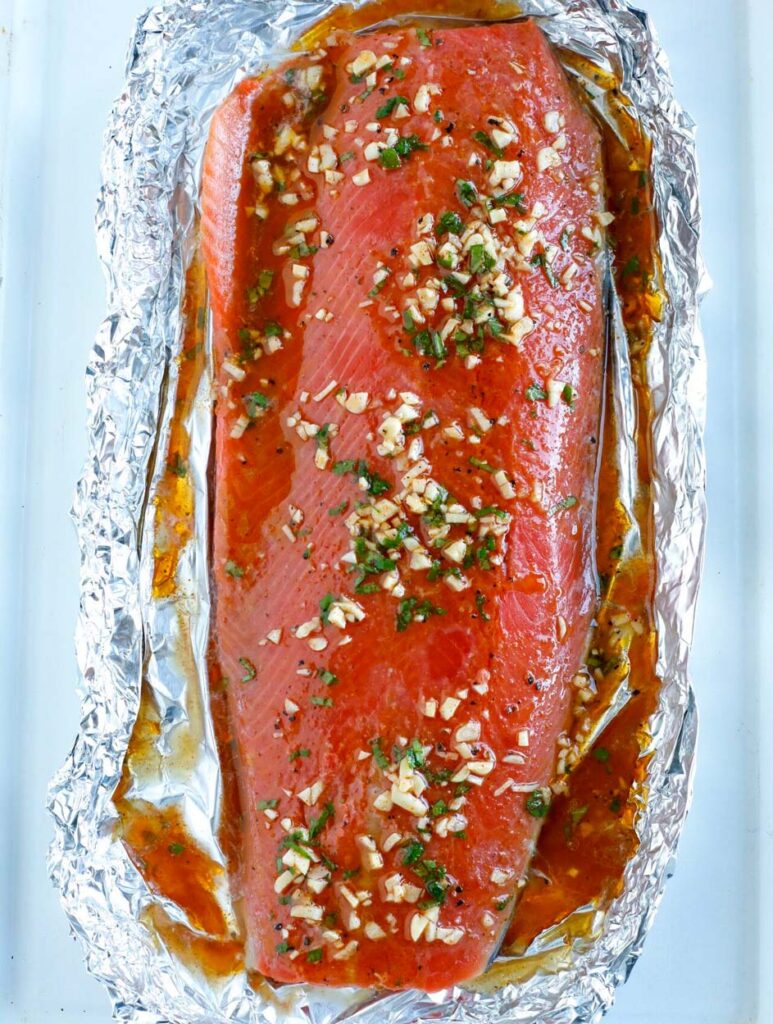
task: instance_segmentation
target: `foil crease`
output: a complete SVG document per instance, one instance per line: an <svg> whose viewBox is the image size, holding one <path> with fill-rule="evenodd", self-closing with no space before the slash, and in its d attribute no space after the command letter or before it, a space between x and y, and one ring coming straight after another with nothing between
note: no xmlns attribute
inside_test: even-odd
<svg viewBox="0 0 773 1024"><path fill-rule="evenodd" d="M151 500L160 470L152 467L168 436L182 333L181 298L193 246L200 163L211 114L238 80L281 55L311 25L338 4L334 0L170 0L140 18L129 51L126 88L113 109L107 132L97 219L98 250L107 275L109 314L99 331L87 369L89 452L72 509L81 548L81 607L76 639L82 701L80 733L48 793L55 829L48 866L75 934L83 942L88 970L110 990L116 1020L142 1024L279 1024L328 1024L351 1019L363 1024L412 1024L429 1021L577 1024L599 1020L638 959L672 863L689 802L698 721L687 669L705 528L703 431L705 396L705 366L697 303L708 285L699 250L700 219L693 124L675 100L667 61L647 16L620 0L526 0L522 5L558 46L586 55L619 76L653 145L653 174L667 305L647 359L655 413L653 429L657 586L654 611L659 640L657 670L664 683L654 721L648 804L637 826L641 845L626 869L624 890L605 915L598 940L576 952L569 967L488 993L466 991L385 994L295 986L257 994L242 974L214 983L187 968L161 945L141 919L154 897L111 830L117 816L112 801L138 708L142 681L151 686L161 715L163 741L173 747L185 729L197 729L201 741L194 769L144 781L141 796L160 802L183 799L187 826L215 860L223 861L215 837L220 790L218 758L206 706L205 654L208 628L206 481L212 407L206 373L186 426L191 438L190 466L196 493L194 539L181 554L179 574L188 629L180 630L179 603L151 600L153 521ZM632 423L633 395L624 334L613 328L615 399L622 423ZM182 673L178 665L181 644L195 669ZM633 444L622 444L621 458L633 458ZM181 920L179 909L164 905L171 917ZM227 913L230 895L218 894Z"/></svg>

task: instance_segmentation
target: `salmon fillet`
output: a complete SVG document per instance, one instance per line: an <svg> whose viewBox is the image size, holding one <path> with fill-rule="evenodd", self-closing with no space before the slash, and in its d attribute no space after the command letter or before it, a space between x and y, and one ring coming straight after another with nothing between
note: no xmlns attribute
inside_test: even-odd
<svg viewBox="0 0 773 1024"><path fill-rule="evenodd" d="M600 141L538 27L529 20L476 27L336 35L322 52L300 54L276 70L241 83L214 116L202 176L202 231L214 326L217 398L213 552L215 680L226 684L243 812L242 856L237 880L251 966L276 981L437 990L481 974L500 946L543 819L594 608L593 533L594 485L603 357L603 317L599 260L604 222Z"/></svg>

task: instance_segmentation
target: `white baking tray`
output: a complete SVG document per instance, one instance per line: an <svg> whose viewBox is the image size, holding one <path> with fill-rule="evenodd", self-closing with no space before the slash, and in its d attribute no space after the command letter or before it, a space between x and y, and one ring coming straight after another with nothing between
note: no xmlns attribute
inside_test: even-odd
<svg viewBox="0 0 773 1024"><path fill-rule="evenodd" d="M46 784L74 738L78 717L72 637L78 602L78 557L67 510L85 451L83 370L96 327L104 314L104 294L92 227L103 128L110 104L121 88L126 42L145 0L0 0L0 759L0 1024L106 1024L111 1017L105 993L85 972L80 946L71 938L44 867L51 827L44 808ZM767 525L773 506L773 326L771 316L773 218L769 91L773 9L770 0L640 0L655 18L671 60L680 98L698 122L705 222L704 252L716 286L702 309L711 369L708 440L710 531L692 667L702 722L694 805L683 836L677 864L644 954L610 1016L610 1024L773 1024L773 793L759 783L772 777L773 685L765 673L773 612L773 541Z"/></svg>

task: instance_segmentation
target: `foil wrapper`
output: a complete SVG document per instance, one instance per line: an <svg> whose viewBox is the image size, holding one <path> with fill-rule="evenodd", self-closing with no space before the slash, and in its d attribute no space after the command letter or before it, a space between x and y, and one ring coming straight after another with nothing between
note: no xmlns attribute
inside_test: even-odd
<svg viewBox="0 0 773 1024"><path fill-rule="evenodd" d="M173 410L182 332L181 299L195 238L199 170L211 114L238 80L279 58L303 32L337 5L336 0L172 0L141 17L129 50L126 88L113 109L107 134L97 221L98 250L107 273L109 310L88 364L89 454L73 509L81 547L81 608L76 639L83 705L80 733L66 762L51 783L48 804L56 826L48 864L74 932L83 942L89 971L108 987L116 1019L137 1024L232 1022L243 1024L327 1024L347 1020L396 1024L431 1021L569 1024L599 1020L637 960L672 864L690 798L697 720L687 669L705 526L703 441L705 368L697 305L707 282L699 251L699 207L693 124L676 102L665 56L647 17L621 0L524 0L522 12L534 16L557 47L583 55L618 77L652 143L652 171L667 307L649 350L647 368L653 402L654 500L657 576L654 612L658 639L659 708L653 719L648 803L637 824L640 846L626 868L623 890L602 918L598 940L578 948L563 969L489 992L461 989L428 995L416 992L391 994L294 986L256 993L242 973L214 983L173 957L144 922L144 910L156 901L113 831L116 815L113 799L144 686L151 686L160 721L161 744L173 751L187 734L195 739L196 754L177 770L151 771L135 784L144 800L181 805L189 831L216 862L225 862L215 837L221 782L214 732L207 709L206 650L209 624L206 479L212 407L207 373L185 425L191 439L190 468L195 490L193 538L180 554L176 600L152 599L153 518L150 503L162 469L153 469L155 451L165 450ZM614 398L622 434L623 491L635 478L633 438L634 400L625 334L612 322ZM231 900L225 882L217 895L227 915ZM169 918L185 922L184 912L166 902Z"/></svg>

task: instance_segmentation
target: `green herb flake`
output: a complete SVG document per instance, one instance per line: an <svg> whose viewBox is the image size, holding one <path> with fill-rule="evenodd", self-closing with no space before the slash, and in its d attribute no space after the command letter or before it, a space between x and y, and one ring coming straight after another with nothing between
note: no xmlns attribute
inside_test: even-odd
<svg viewBox="0 0 773 1024"><path fill-rule="evenodd" d="M405 71L401 68L396 68L392 73L393 77L398 80L403 80L405 77Z"/></svg>
<svg viewBox="0 0 773 1024"><path fill-rule="evenodd" d="M441 215L436 226L436 234L440 236L446 233L452 233L456 235L461 235L463 231L463 223L459 214L453 211L446 211Z"/></svg>
<svg viewBox="0 0 773 1024"><path fill-rule="evenodd" d="M320 947L319 949L310 950L307 954L306 960L310 963L318 963L322 960L323 956L323 951Z"/></svg>
<svg viewBox="0 0 773 1024"><path fill-rule="evenodd" d="M324 806L318 818L312 818L309 827L308 833L310 843L316 840L328 822L334 815L334 804L328 801Z"/></svg>
<svg viewBox="0 0 773 1024"><path fill-rule="evenodd" d="M548 261L546 253L542 252L534 255L529 261L531 266L536 267L541 267L549 284L553 288L557 288L559 283L551 266Z"/></svg>
<svg viewBox="0 0 773 1024"><path fill-rule="evenodd" d="M542 401L547 400L547 393L539 384L532 384L526 388L525 393L528 400L533 401Z"/></svg>
<svg viewBox="0 0 773 1024"><path fill-rule="evenodd" d="M187 475L187 464L181 457L179 453L177 453L168 461L168 470L174 475L180 478L185 478Z"/></svg>
<svg viewBox="0 0 773 1024"><path fill-rule="evenodd" d="M297 750L291 751L289 755L289 759L291 762L300 758L308 758L310 755L310 750L307 748L298 748Z"/></svg>
<svg viewBox="0 0 773 1024"><path fill-rule="evenodd" d="M610 760L610 753L608 749L602 747L598 747L593 750L592 755L597 762L606 763Z"/></svg>
<svg viewBox="0 0 773 1024"><path fill-rule="evenodd" d="M323 624L328 624L328 618L330 609L333 603L337 600L336 596L329 592L328 592L319 600L319 608Z"/></svg>
<svg viewBox="0 0 773 1024"><path fill-rule="evenodd" d="M438 817L444 814L448 811L448 804L442 799L435 802L430 808L430 812L433 817Z"/></svg>
<svg viewBox="0 0 773 1024"><path fill-rule="evenodd" d="M348 500L345 500L338 505L328 509L328 516L333 517L339 516L347 509L348 505Z"/></svg>
<svg viewBox="0 0 773 1024"><path fill-rule="evenodd" d="M477 191L474 185L471 181L462 179L457 179L456 184L456 190L458 198L463 205L469 208L477 201L478 195Z"/></svg>
<svg viewBox="0 0 773 1024"><path fill-rule="evenodd" d="M281 955L286 954L292 951L293 948L288 942L284 941L277 944L275 947L276 952Z"/></svg>
<svg viewBox="0 0 773 1024"><path fill-rule="evenodd" d="M511 192L492 198L489 202L489 208L506 207L511 207L516 209L518 213L526 214L528 210L525 204L525 194L517 192Z"/></svg>
<svg viewBox="0 0 773 1024"><path fill-rule="evenodd" d="M411 838L403 850L403 855L402 860L405 865L412 865L418 862L424 854L424 846L417 840Z"/></svg>
<svg viewBox="0 0 773 1024"><path fill-rule="evenodd" d="M396 628L398 632L403 632L416 620L424 621L434 615L445 615L446 611L442 608L434 605L427 599L420 602L413 596L400 601L396 615Z"/></svg>
<svg viewBox="0 0 773 1024"><path fill-rule="evenodd" d="M553 506L550 511L550 516L555 515L563 511L570 509L578 504L578 500L574 495L569 495L562 499Z"/></svg>
<svg viewBox="0 0 773 1024"><path fill-rule="evenodd" d="M481 591L476 592L475 601L476 607L483 621L487 622L490 621L490 617L485 610L485 605L487 601L487 598Z"/></svg>
<svg viewBox="0 0 773 1024"><path fill-rule="evenodd" d="M428 48L432 46L432 41L429 32L425 29L421 27L416 29L416 36L422 48Z"/></svg>
<svg viewBox="0 0 773 1024"><path fill-rule="evenodd" d="M245 570L234 561L232 560L227 560L225 564L225 570L227 574L233 578L243 578Z"/></svg>
<svg viewBox="0 0 773 1024"><path fill-rule="evenodd" d="M392 146L380 152L379 161L382 167L388 170L394 170L400 168L401 162L398 153Z"/></svg>
<svg viewBox="0 0 773 1024"><path fill-rule="evenodd" d="M315 439L317 449L328 451L329 449L331 424L325 422L318 430Z"/></svg>
<svg viewBox="0 0 773 1024"><path fill-rule="evenodd" d="M567 383L562 390L561 395L562 400L569 406L570 410L574 411L575 405L576 393L572 385Z"/></svg>
<svg viewBox="0 0 773 1024"><path fill-rule="evenodd" d="M488 473L494 473L495 469L491 464L475 456L470 456L468 462L474 467Z"/></svg>
<svg viewBox="0 0 773 1024"><path fill-rule="evenodd" d="M243 396L243 401L247 414L250 419L254 419L262 412L270 408L271 402L268 396L258 391L254 391Z"/></svg>
<svg viewBox="0 0 773 1024"><path fill-rule="evenodd" d="M624 265L621 272L621 279L624 280L628 277L639 274L641 271L640 259L636 256L632 256Z"/></svg>
<svg viewBox="0 0 773 1024"><path fill-rule="evenodd" d="M388 770L390 762L382 748L380 738L375 738L370 744L373 758L377 765L382 770Z"/></svg>
<svg viewBox="0 0 773 1024"><path fill-rule="evenodd" d="M241 681L246 683L252 681L256 676L256 669L253 663L247 657L241 657L237 660L244 670L245 674L242 676Z"/></svg>
<svg viewBox="0 0 773 1024"><path fill-rule="evenodd" d="M402 105L409 106L409 102L407 98L400 95L396 95L387 99L383 105L376 110L375 117L380 120L389 116L398 106Z"/></svg>
<svg viewBox="0 0 773 1024"><path fill-rule="evenodd" d="M614 546L610 549L609 556L613 560L618 560L622 557L623 551L623 545L619 544Z"/></svg>
<svg viewBox="0 0 773 1024"><path fill-rule="evenodd" d="M333 699L329 697L325 697L317 695L312 695L310 699L312 704L319 707L333 707Z"/></svg>
<svg viewBox="0 0 773 1024"><path fill-rule="evenodd" d="M549 801L541 789L535 789L526 798L525 805L527 812L533 817L540 819L547 817L549 809Z"/></svg>
<svg viewBox="0 0 773 1024"><path fill-rule="evenodd" d="M496 145L488 134L481 130L473 132L472 138L495 155L500 158L504 156L504 152L500 147Z"/></svg>
<svg viewBox="0 0 773 1024"><path fill-rule="evenodd" d="M180 856L185 850L185 845L179 842L173 842L169 844L168 849L169 853L173 856Z"/></svg>
<svg viewBox="0 0 773 1024"><path fill-rule="evenodd" d="M332 686L338 683L338 677L333 673L326 669L317 669L317 675L326 686Z"/></svg>
<svg viewBox="0 0 773 1024"><path fill-rule="evenodd" d="M272 810L277 808L279 802L277 798L272 798L270 799L262 799L257 801L257 808L259 811Z"/></svg>

